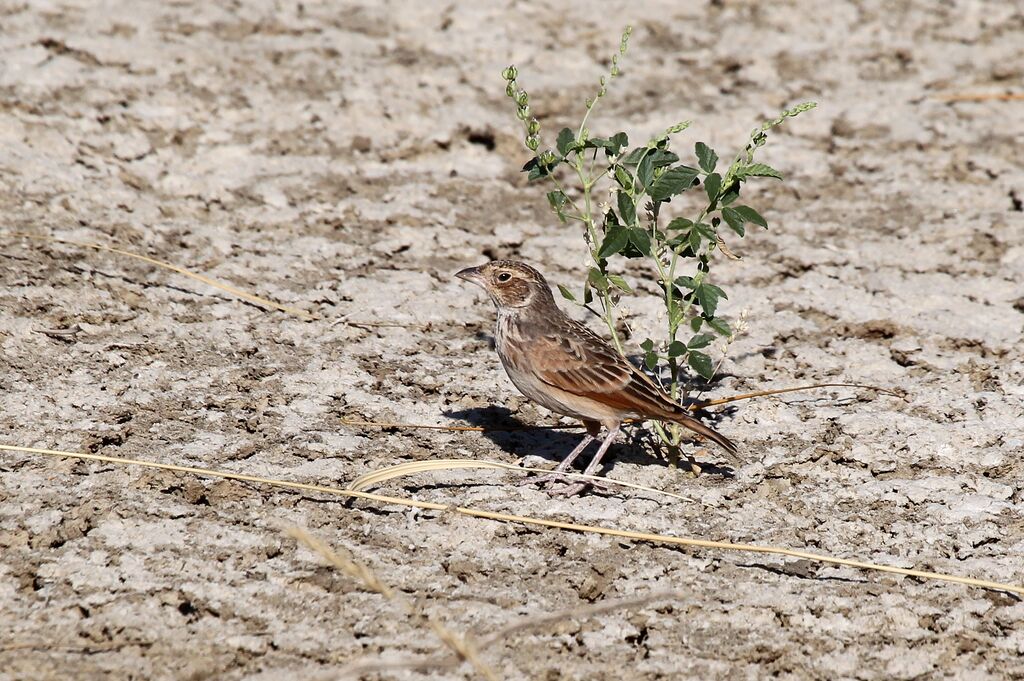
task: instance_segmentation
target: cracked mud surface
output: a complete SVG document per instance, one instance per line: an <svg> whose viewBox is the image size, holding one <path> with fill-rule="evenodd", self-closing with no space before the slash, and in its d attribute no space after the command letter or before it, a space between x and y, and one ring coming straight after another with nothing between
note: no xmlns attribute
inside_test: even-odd
<svg viewBox="0 0 1024 681"><path fill-rule="evenodd" d="M0 237L0 443L90 452L333 485L402 461L471 457L550 466L579 439L574 432L455 433L347 428L341 418L428 423L553 423L555 418L515 394L490 347L491 304L451 274L491 257L521 257L568 286L584 272L581 240L549 214L541 186L527 186L518 170L526 157L498 73L514 61L548 134L577 119L627 21L637 27L623 70L589 127L607 134L621 120L635 142L685 117L696 121L682 148L702 138L726 156L759 121L808 98L821 106L780 128L763 154L788 180L750 186L750 197L773 227L732 245L744 259L718 265L730 317L746 311L749 329L732 347L712 396L819 381L853 381L901 388L907 400L842 389L744 402L718 415L717 428L741 445L741 455L699 454L716 471L693 478L636 448L616 446L605 474L688 496L686 503L634 492L555 501L509 474L482 471L434 472L381 488L433 501L646 531L779 546L1019 584L1024 581L1024 238L1023 103L1011 101L947 102L945 94L1020 90L1024 15L1014 3L846 3L823 12L804 0L777 6L748 2L583 5L571 20L561 4L306 3L0 3L0 207L3 229L123 246L314 312L326 321L307 322L258 307L139 261L66 245ZM514 634L482 655L503 678L586 679L650 678L1024 679L1024 603L1010 595L751 554L682 550L358 502L145 469L0 451L0 679L235 679L330 678L355 659L398 659L437 650L428 632L285 537L279 528L296 523L353 554L456 631L490 632L518 618L670 588L683 598ZM639 335L654 331L657 304L637 298L630 321ZM470 678L466 667L430 678ZM424 678L400 669L380 678Z"/></svg>

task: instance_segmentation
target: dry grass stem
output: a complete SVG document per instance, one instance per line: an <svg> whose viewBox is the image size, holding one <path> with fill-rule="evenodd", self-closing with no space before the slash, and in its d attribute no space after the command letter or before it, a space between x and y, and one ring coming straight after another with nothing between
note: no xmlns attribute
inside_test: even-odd
<svg viewBox="0 0 1024 681"><path fill-rule="evenodd" d="M951 93L953 94L940 95L939 99L946 102L970 102L993 101L1024 101L1024 93Z"/></svg>
<svg viewBox="0 0 1024 681"><path fill-rule="evenodd" d="M480 659L477 649L467 637L460 636L424 612L420 607L397 595L393 589L382 581L370 568L358 562L353 558L343 555L300 527L288 527L285 532L294 539L316 553L338 570L360 581L367 587L403 609L410 618L427 625L435 634L453 653L457 660L467 662L483 677L489 681L497 681L498 677L493 670Z"/></svg>
<svg viewBox="0 0 1024 681"><path fill-rule="evenodd" d="M521 473L534 473L547 474L552 472L548 469L536 468L475 459L440 459L433 460L408 462L375 470L352 481L345 489L356 491L363 491L389 480L418 473L439 470L474 469L493 469ZM571 472L566 472L565 476L570 478L605 483L657 495L665 496L692 503L693 499L677 494L603 476L597 476Z"/></svg>
<svg viewBox="0 0 1024 681"><path fill-rule="evenodd" d="M539 629L549 625L575 619L584 619L620 610L627 610L640 607L656 601L682 600L686 595L676 591L661 591L642 596L624 599L609 600L598 603L536 616L526 616L487 635L479 637L479 650L485 650L523 631ZM371 660L357 662L344 668L341 673L347 676L356 677L367 673L401 669L422 671L450 668L461 662L458 657L451 655L436 655L395 661Z"/></svg>
<svg viewBox="0 0 1024 681"><path fill-rule="evenodd" d="M142 261L160 268L172 271L263 307L274 309L308 320L319 319L316 315L297 308L287 306L253 294L233 286L191 271L175 264L160 260L112 246L57 238L45 235L22 233L0 233L0 237L34 239L54 243L77 246L121 255Z"/></svg>
<svg viewBox="0 0 1024 681"><path fill-rule="evenodd" d="M133 465L215 478L228 479L370 501L378 503L430 510L453 512L472 517L585 533L591 533L631 540L672 545L778 555L804 559L815 562L931 580L935 580L1024 595L1024 585L1011 584L925 571L890 566L777 547L716 541L656 534L601 526L593 526L424 501L410 498L389 496L222 471L101 455L0 444L0 451L15 451L57 457L106 462L121 465Z"/></svg>

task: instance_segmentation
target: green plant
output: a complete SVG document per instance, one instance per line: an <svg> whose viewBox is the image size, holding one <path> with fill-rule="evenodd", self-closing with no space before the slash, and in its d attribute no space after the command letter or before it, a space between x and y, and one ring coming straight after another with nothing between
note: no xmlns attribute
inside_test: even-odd
<svg viewBox="0 0 1024 681"><path fill-rule="evenodd" d="M591 263L580 298L560 285L562 297L586 307L602 318L619 353L627 355L617 327L619 302L635 292L623 276L610 271L609 264L619 259L641 260L651 264L666 312L666 335L660 342L649 338L640 343L645 367L653 373L662 361L668 365L668 393L680 400L686 365L708 381L717 369L707 349L718 335L731 341L735 332L719 313L719 303L728 296L711 278L715 252L734 258L720 231L723 224L742 239L749 225L767 228L767 222L754 208L738 202L743 184L754 177L782 179L780 173L768 165L754 161L755 152L766 143L768 131L786 120L816 106L809 102L791 108L753 130L744 147L723 172L719 172L719 155L702 141L694 146L695 165L684 164L670 148L674 136L691 126L689 121L677 123L643 145L630 148L627 134L620 131L608 137L592 136L586 123L598 102L606 95L608 84L620 75L619 60L626 52L632 28L624 29L618 52L612 56L610 74L601 77L596 97L587 99L582 121L577 129L563 128L557 135L554 147L541 150L540 123L531 113L528 93L519 86L517 68L511 65L503 71L507 94L516 104L517 116L525 126L525 145L535 154L523 168L531 181L549 181L553 186L546 198L562 223L581 223ZM704 192L690 217L669 214L673 200L688 192L695 195L699 186ZM659 438L676 453L681 435L676 427L667 431L659 424L655 426ZM614 200L600 207L596 199L607 188ZM600 311L590 306L597 299Z"/></svg>

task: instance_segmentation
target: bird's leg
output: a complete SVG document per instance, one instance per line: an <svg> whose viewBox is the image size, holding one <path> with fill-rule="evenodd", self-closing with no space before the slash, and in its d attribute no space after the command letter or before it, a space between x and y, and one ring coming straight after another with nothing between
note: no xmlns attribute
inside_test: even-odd
<svg viewBox="0 0 1024 681"><path fill-rule="evenodd" d="M593 458L584 471L584 475L594 475L598 468L603 457L620 432L621 425L616 425L614 428L610 429L603 441L598 451Z"/></svg>
<svg viewBox="0 0 1024 681"><path fill-rule="evenodd" d="M584 471L583 475L593 476L599 468L602 459L605 454L618 435L620 431L621 424L615 424L609 431L603 440L599 449ZM562 489L554 489L549 486L549 492L564 496L573 496L579 493L589 485L590 486L607 488L599 483L592 481L573 482Z"/></svg>
<svg viewBox="0 0 1024 681"><path fill-rule="evenodd" d="M564 474L572 464L595 438L588 433L570 454L550 473L530 478L522 482L521 485L529 485L557 481L567 482L567 478Z"/></svg>
<svg viewBox="0 0 1024 681"><path fill-rule="evenodd" d="M525 480L522 485L538 484L556 482L562 482L568 484L568 480L564 473L569 469L572 464L582 453L590 443L594 441L600 430L600 423L589 421L583 421L588 432L581 442L560 463L550 474L546 474Z"/></svg>

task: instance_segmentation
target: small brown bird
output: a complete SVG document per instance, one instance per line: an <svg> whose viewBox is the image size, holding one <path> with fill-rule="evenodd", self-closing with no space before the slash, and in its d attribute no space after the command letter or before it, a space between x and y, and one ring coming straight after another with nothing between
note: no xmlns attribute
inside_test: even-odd
<svg viewBox="0 0 1024 681"><path fill-rule="evenodd" d="M684 407L674 402L658 385L627 361L603 339L562 312L555 302L547 282L537 270L521 262L506 260L497 260L459 271L457 277L481 286L489 295L497 308L495 339L497 352L511 381L527 397L552 411L581 420L587 429L587 435L550 475L537 480L567 483L561 493L574 494L585 488L583 484L570 484L563 474L590 443L596 439L602 424L608 431L596 454L583 473L594 474L606 452L619 433L623 420L629 418L652 419L677 423L713 441L731 453L736 453L736 446L725 437L691 417Z"/></svg>

